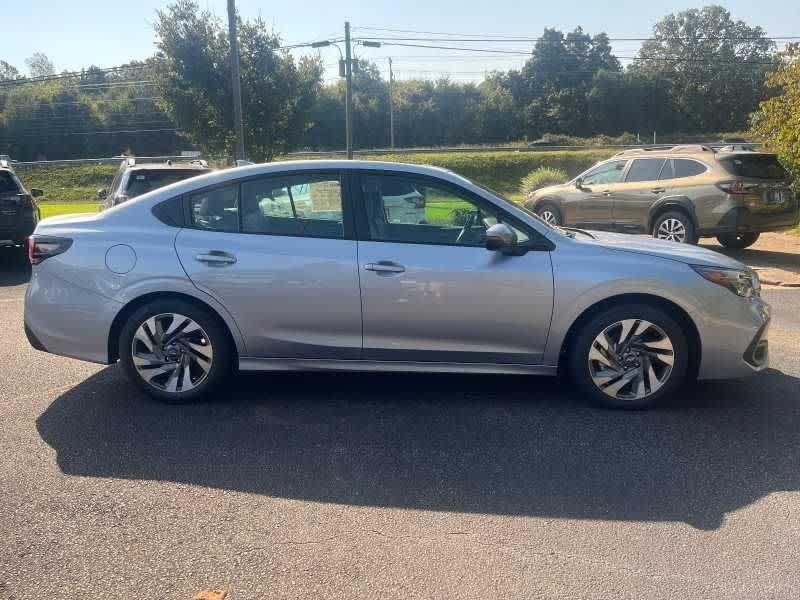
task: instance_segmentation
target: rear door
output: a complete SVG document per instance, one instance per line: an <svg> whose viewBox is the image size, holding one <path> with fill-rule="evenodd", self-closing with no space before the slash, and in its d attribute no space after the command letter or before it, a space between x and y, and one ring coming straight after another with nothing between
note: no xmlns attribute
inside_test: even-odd
<svg viewBox="0 0 800 600"><path fill-rule="evenodd" d="M192 226L181 230L176 240L176 248L184 269L197 287L215 297L233 315L245 340L248 356L274 358L317 358L356 359L361 357L361 305L357 265L357 248L350 219L344 182L338 170L261 177L206 189L189 195L187 199L187 220Z"/></svg>
<svg viewBox="0 0 800 600"><path fill-rule="evenodd" d="M548 251L530 251L518 257L486 250L484 242L487 227L502 221L515 228L521 243L539 235L504 214L501 209L457 186L438 179L388 172L362 174L360 182L359 261L363 318L364 358L375 360L456 363L501 363L536 364L541 361L552 315L553 285L551 261ZM412 187L425 197L425 222L410 223L387 209L395 190L402 186Z"/></svg>
<svg viewBox="0 0 800 600"><path fill-rule="evenodd" d="M614 199L613 208L615 229L628 232L637 232L646 230L651 206L666 193L666 189L659 178L667 160L663 158L637 158L633 160L626 171L624 182L618 185L614 193Z"/></svg>

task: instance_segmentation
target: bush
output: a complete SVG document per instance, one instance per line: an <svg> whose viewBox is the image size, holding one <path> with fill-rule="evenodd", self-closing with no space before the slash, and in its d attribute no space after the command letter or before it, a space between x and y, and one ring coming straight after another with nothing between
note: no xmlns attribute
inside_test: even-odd
<svg viewBox="0 0 800 600"><path fill-rule="evenodd" d="M566 182L569 178L568 174L564 171L560 169L548 167L541 167L527 174L522 180L520 186L520 193L525 197L537 190L548 186Z"/></svg>
<svg viewBox="0 0 800 600"><path fill-rule="evenodd" d="M358 158L419 164L426 164L449 169L478 183L519 200L519 187L521 179L534 170L545 167L563 171L568 179L582 172L597 162L609 158L614 154L614 150L560 150L555 151L521 152L472 152L362 156Z"/></svg>

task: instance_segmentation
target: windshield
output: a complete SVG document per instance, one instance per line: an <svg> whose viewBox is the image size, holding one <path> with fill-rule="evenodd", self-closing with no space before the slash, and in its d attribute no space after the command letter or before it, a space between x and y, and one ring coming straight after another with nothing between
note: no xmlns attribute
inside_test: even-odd
<svg viewBox="0 0 800 600"><path fill-rule="evenodd" d="M195 169L176 169L174 170L164 169L152 170L138 170L131 173L127 184L126 195L133 198L159 188L205 173L205 170Z"/></svg>
<svg viewBox="0 0 800 600"><path fill-rule="evenodd" d="M731 174L741 177L779 180L788 178L789 176L787 172L779 162L775 155L767 154L738 154L733 156L720 159L721 164Z"/></svg>

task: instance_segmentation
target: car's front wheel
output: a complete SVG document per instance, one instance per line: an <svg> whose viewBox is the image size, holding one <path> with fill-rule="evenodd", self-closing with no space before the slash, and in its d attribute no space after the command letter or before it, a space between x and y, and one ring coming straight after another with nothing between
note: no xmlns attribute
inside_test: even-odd
<svg viewBox="0 0 800 600"><path fill-rule="evenodd" d="M176 299L165 299L151 302L135 311L122 328L119 344L119 356L127 375L148 394L159 400L178 403L196 401L208 396L231 373L233 352L227 331L218 318L207 310L192 303Z"/></svg>
<svg viewBox="0 0 800 600"><path fill-rule="evenodd" d="M731 249L744 249L754 244L759 239L760 233L741 233L739 234L722 234L717 236L717 240L725 247Z"/></svg>
<svg viewBox="0 0 800 600"><path fill-rule="evenodd" d="M559 226L563 225L563 218L558 208L551 203L546 202L536 208L536 213L539 217L550 225Z"/></svg>
<svg viewBox="0 0 800 600"><path fill-rule="evenodd" d="M582 326L575 338L569 356L570 373L582 392L593 402L610 408L641 409L650 407L679 388L687 377L689 361L689 348L686 334L676 320L662 309L647 305L635 304L608 309L595 316Z"/></svg>

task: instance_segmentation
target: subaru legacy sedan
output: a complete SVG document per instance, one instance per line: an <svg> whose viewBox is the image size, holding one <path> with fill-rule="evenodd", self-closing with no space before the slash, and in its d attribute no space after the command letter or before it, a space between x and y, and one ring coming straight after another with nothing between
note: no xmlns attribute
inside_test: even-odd
<svg viewBox="0 0 800 600"><path fill-rule="evenodd" d="M195 401L212 394L233 371L330 370L568 375L585 398L610 407L643 408L668 398L690 380L742 377L767 367L769 308L761 298L758 275L741 263L711 251L683 244L552 226L487 189L448 170L425 166L361 161L300 161L241 167L200 176L157 190L98 214L46 219L39 223L28 247L33 271L25 302L25 330L32 345L39 350L104 364L119 362L132 381L152 396L165 401ZM425 218L415 224L385 206L400 188L414 188L425 198Z"/></svg>

